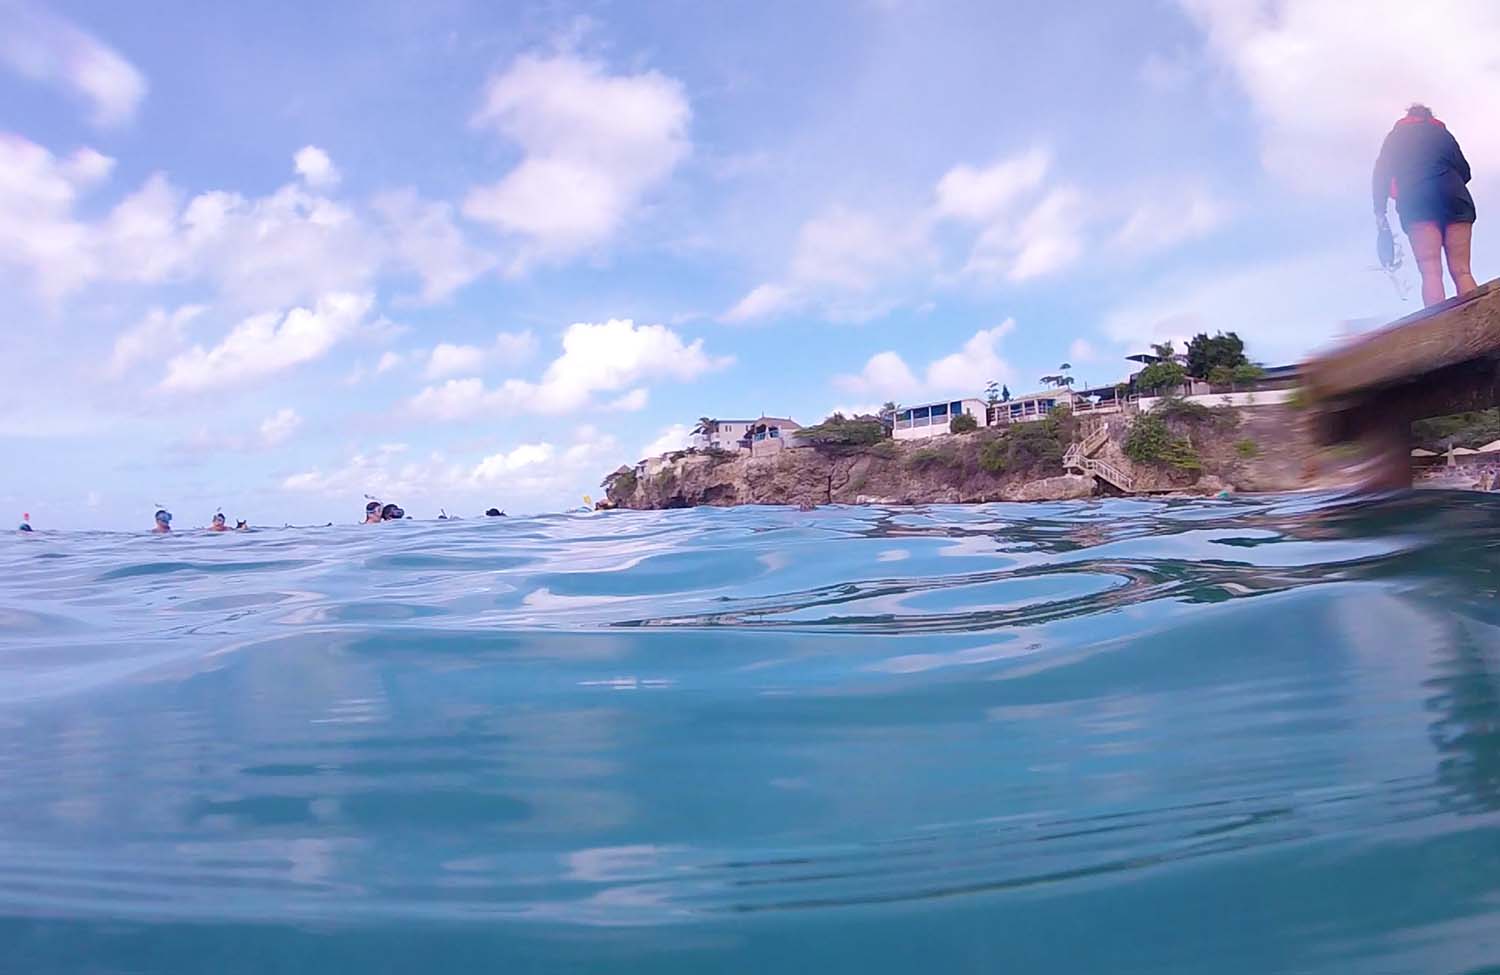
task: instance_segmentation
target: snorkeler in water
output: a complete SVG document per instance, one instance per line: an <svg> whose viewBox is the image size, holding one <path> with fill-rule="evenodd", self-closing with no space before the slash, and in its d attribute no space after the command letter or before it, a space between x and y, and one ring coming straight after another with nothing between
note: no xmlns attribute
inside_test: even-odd
<svg viewBox="0 0 1500 975"><path fill-rule="evenodd" d="M28 513L23 513L23 519L18 528L19 532L28 533L33 531L30 521L29 511Z"/></svg>
<svg viewBox="0 0 1500 975"><path fill-rule="evenodd" d="M364 524L370 524L379 523L382 519L381 515L382 509L381 501L370 499L365 506L365 513Z"/></svg>
<svg viewBox="0 0 1500 975"><path fill-rule="evenodd" d="M395 504L385 504L380 513L382 521L400 520L404 518L405 514L404 510Z"/></svg>
<svg viewBox="0 0 1500 975"><path fill-rule="evenodd" d="M160 508L155 512L154 519L154 526L152 530L153 533L162 534L171 532L170 524L172 520L172 514L164 508Z"/></svg>
<svg viewBox="0 0 1500 975"><path fill-rule="evenodd" d="M212 519L211 523L207 530L214 532L224 532L230 530L226 524L226 519L222 512L216 512Z"/></svg>

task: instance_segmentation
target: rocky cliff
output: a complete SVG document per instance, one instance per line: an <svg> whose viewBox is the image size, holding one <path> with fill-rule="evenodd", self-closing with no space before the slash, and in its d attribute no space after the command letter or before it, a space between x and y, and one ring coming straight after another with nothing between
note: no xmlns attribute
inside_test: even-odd
<svg viewBox="0 0 1500 975"><path fill-rule="evenodd" d="M714 505L916 504L1075 499L1119 490L1093 477L1064 471L1063 451L1079 434L1076 422L1068 418L1058 423L1034 423L907 442L884 441L864 446L823 445L786 449L766 457L724 453L678 452L618 470L604 482L609 503L623 508L654 509ZM1108 417L1109 438L1094 455L1131 474L1135 493L1291 490L1329 481L1329 475L1308 431L1296 412L1278 405L1172 418L1167 422L1175 438L1192 446L1193 462L1188 465L1133 461L1126 453L1130 422L1126 417Z"/></svg>

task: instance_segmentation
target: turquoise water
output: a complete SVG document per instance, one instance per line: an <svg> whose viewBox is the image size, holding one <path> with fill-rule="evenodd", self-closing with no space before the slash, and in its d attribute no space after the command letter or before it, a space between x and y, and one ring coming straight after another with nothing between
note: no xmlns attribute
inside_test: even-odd
<svg viewBox="0 0 1500 975"><path fill-rule="evenodd" d="M1322 497L876 509L667 511L158 537L68 533L0 537L0 970L7 972L1479 972L1500 966L1500 511L1491 497L1433 494L1357 504Z"/></svg>

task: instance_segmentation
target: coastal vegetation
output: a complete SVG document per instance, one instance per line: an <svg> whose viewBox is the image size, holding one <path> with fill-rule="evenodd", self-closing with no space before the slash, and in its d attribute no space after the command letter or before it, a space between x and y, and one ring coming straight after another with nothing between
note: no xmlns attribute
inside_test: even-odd
<svg viewBox="0 0 1500 975"><path fill-rule="evenodd" d="M984 442L979 451L978 464L981 469L991 473L1019 472L1023 471L1041 475L1058 474L1062 472L1061 462L1068 445L1074 439L1077 425L1071 410L1060 406L1040 421L1013 424L985 431Z"/></svg>
<svg viewBox="0 0 1500 975"><path fill-rule="evenodd" d="M798 439L812 446L823 448L849 448L868 447L888 438L889 434L885 424L877 417L863 417L849 418L840 413L834 413L819 424L800 429L797 433Z"/></svg>
<svg viewBox="0 0 1500 975"><path fill-rule="evenodd" d="M978 419L969 413L962 413L952 418L949 425L950 432L954 434L961 434L970 433L978 429Z"/></svg>
<svg viewBox="0 0 1500 975"><path fill-rule="evenodd" d="M1200 470L1202 466L1201 459L1188 436L1173 432L1166 416L1155 411L1141 414L1132 420L1123 447L1125 455L1135 463L1164 465L1179 471L1188 472Z"/></svg>
<svg viewBox="0 0 1500 975"><path fill-rule="evenodd" d="M1486 410L1467 412L1420 420L1413 424L1413 437L1417 444L1426 448L1439 451L1446 450L1450 445L1456 447L1479 448L1500 438L1500 407Z"/></svg>

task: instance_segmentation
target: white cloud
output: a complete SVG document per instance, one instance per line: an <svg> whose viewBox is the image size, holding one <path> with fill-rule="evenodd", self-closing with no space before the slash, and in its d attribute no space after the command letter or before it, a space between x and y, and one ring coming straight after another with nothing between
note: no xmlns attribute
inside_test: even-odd
<svg viewBox="0 0 1500 975"><path fill-rule="evenodd" d="M200 344L172 358L159 388L168 391L194 391L218 389L253 381L319 358L340 341L353 333L370 308L371 297L351 294L332 294L319 301L315 308L296 307L282 315L275 313L258 314L242 321L215 347L206 350Z"/></svg>
<svg viewBox="0 0 1500 975"><path fill-rule="evenodd" d="M486 351L478 346L441 343L431 350L424 374L429 380L462 373L474 373L482 370L486 359Z"/></svg>
<svg viewBox="0 0 1500 975"><path fill-rule="evenodd" d="M170 313L161 308L153 308L144 319L118 336L106 371L111 377L120 378L136 366L163 358L176 352L182 346L187 325L204 311L202 306L191 305L181 307Z"/></svg>
<svg viewBox="0 0 1500 975"><path fill-rule="evenodd" d="M485 458L473 469L473 477L478 481L493 482L502 480L507 476L525 468L550 462L554 457L555 449L551 443L521 444L509 452L496 453Z"/></svg>
<svg viewBox="0 0 1500 975"><path fill-rule="evenodd" d="M1098 350L1086 339L1081 337L1073 340L1069 347L1068 355L1070 363L1085 363L1094 361L1099 358Z"/></svg>
<svg viewBox="0 0 1500 975"><path fill-rule="evenodd" d="M72 23L25 0L11 0L0 9L0 60L15 72L34 81L56 85L89 103L95 125L110 127L121 125L132 120L148 89L145 77L124 57Z"/></svg>
<svg viewBox="0 0 1500 975"><path fill-rule="evenodd" d="M1008 319L996 327L979 331L967 340L959 351L929 362L922 379L917 377L902 357L891 350L872 355L859 374L835 376L834 384L854 394L900 399L927 396L978 396L988 381L1008 381L1013 374L1010 364L1000 355L999 348L1002 339L1014 329L1014 320Z"/></svg>
<svg viewBox="0 0 1500 975"><path fill-rule="evenodd" d="M956 166L943 175L937 184L935 209L937 216L975 223L987 223L1010 214L1028 198L1034 197L1042 186L1050 168L1050 154L1038 148L999 161L983 169L964 164Z"/></svg>
<svg viewBox="0 0 1500 975"><path fill-rule="evenodd" d="M299 414L293 408L282 408L261 422L259 429L261 445L268 447L279 446L290 439L303 422Z"/></svg>
<svg viewBox="0 0 1500 975"><path fill-rule="evenodd" d="M656 438L642 447L640 451L640 457L645 458L655 457L667 453L682 450L687 446L693 429L689 425L679 423L670 426L662 430Z"/></svg>
<svg viewBox="0 0 1500 975"><path fill-rule="evenodd" d="M964 270L967 274L988 279L1002 278L1018 283L1062 270L1076 261L1083 252L1083 211L1081 194L1068 186L1049 191L1017 224L1003 220L992 225L977 239Z"/></svg>
<svg viewBox="0 0 1500 975"><path fill-rule="evenodd" d="M796 307L801 302L792 290L786 286L772 283L764 283L752 289L722 316L725 322L737 323L754 319L772 317Z"/></svg>
<svg viewBox="0 0 1500 975"><path fill-rule="evenodd" d="M20 269L35 289L48 298L58 297L101 272L93 249L91 228L73 218L73 208L81 196L107 178L114 161L90 149L82 149L67 158L56 157L46 149L17 136L0 134L0 264Z"/></svg>
<svg viewBox="0 0 1500 975"><path fill-rule="evenodd" d="M1341 334L1345 320L1363 318L1389 320L1407 312L1379 273L1360 270L1343 250L1320 253L1302 253L1274 262L1174 273L1147 283L1140 293L1121 303L1104 317L1103 332L1131 352L1142 351L1149 343L1182 339L1201 331L1234 330L1245 340L1250 358L1274 364L1294 361Z"/></svg>
<svg viewBox="0 0 1500 975"><path fill-rule="evenodd" d="M383 374L401 365L404 360L402 355L393 351L387 350L382 355L378 361L375 370L377 374Z"/></svg>
<svg viewBox="0 0 1500 975"><path fill-rule="evenodd" d="M1342 0L1178 0L1206 37L1208 50L1241 85L1260 125L1262 162L1271 174L1301 190L1346 194L1355 175L1369 172L1382 136L1411 100L1423 100L1451 125L1472 160L1500 157L1500 129L1489 122L1500 93L1500 5L1487 0L1434 0L1428 3L1370 0L1355 7Z"/></svg>
<svg viewBox="0 0 1500 975"><path fill-rule="evenodd" d="M634 389L609 403L606 408L612 411L635 412L644 409L649 403L649 391L644 387Z"/></svg>
<svg viewBox="0 0 1500 975"><path fill-rule="evenodd" d="M530 330L516 333L499 332L490 347L445 343L438 344L428 354L424 377L434 379L463 374L475 374L483 371L492 363L516 365L530 359L536 349L536 339Z"/></svg>
<svg viewBox="0 0 1500 975"><path fill-rule="evenodd" d="M441 301L497 265L495 256L470 245L455 220L453 206L445 202L424 201L410 189L379 194L371 206L382 217L397 263L415 272L423 281L422 298L430 302Z"/></svg>
<svg viewBox="0 0 1500 975"><path fill-rule="evenodd" d="M836 320L860 321L883 314L898 302L895 295L910 290L913 279L932 267L935 257L927 233L925 218L888 218L844 207L834 207L805 222L800 228L785 283L761 283L721 316L725 321L738 322L776 315L811 304L820 306L827 317Z"/></svg>
<svg viewBox="0 0 1500 975"><path fill-rule="evenodd" d="M564 259L609 241L649 192L661 183L688 154L690 107L680 82L654 71L632 74L609 74L602 64L567 53L550 57L524 56L486 84L484 103L473 119L476 125L494 129L521 147L522 160L498 182L471 190L463 207L465 215L521 237L528 242L511 270L519 273L535 260Z"/></svg>
<svg viewBox="0 0 1500 975"><path fill-rule="evenodd" d="M456 505L472 503L477 510L495 503L556 510L577 505L573 490L581 493L593 490L603 473L621 461L617 440L591 426L578 427L571 441L523 443L467 463L435 453L425 458L409 459L406 445L392 444L356 454L332 466L296 473L284 478L280 487L289 492L315 494L347 500L355 512L363 508L363 493L397 502L413 513L443 505L456 512Z"/></svg>
<svg viewBox="0 0 1500 975"><path fill-rule="evenodd" d="M304 303L332 291L368 291L382 271L412 271L421 279L423 300L438 301L481 274L494 260L467 246L448 205L423 201L410 192L383 195L374 202L376 220L297 181L257 199L226 191L208 191L189 198L162 173L154 174L100 218L83 219L77 213L84 195L108 178L114 161L88 148L62 158L20 137L0 134L0 267L17 269L21 285L54 302L95 282L214 284L223 298L240 310Z"/></svg>
<svg viewBox="0 0 1500 975"><path fill-rule="evenodd" d="M324 150L316 146L308 145L297 151L294 156L294 171L310 188L322 190L338 185L342 175Z"/></svg>
<svg viewBox="0 0 1500 975"><path fill-rule="evenodd" d="M488 389L478 378L458 379L424 389L408 404L416 414L436 419L460 419L491 410L521 411L548 414L568 413L589 407L594 394L632 390L647 380L659 379L693 380L706 373L727 367L733 359L707 355L701 339L687 343L675 332L662 325L635 325L631 320L611 320L600 324L574 323L563 336L563 353L549 365L538 382L509 378L497 389Z"/></svg>
<svg viewBox="0 0 1500 975"><path fill-rule="evenodd" d="M1176 187L1162 198L1147 199L1133 210L1112 239L1112 246L1130 256L1152 253L1169 249L1185 242L1205 236L1222 227L1232 216L1232 208L1203 187Z"/></svg>
<svg viewBox="0 0 1500 975"><path fill-rule="evenodd" d="M514 365L530 360L537 350L537 341L530 329L520 332L502 332L497 334L494 344L493 356L503 364Z"/></svg>

